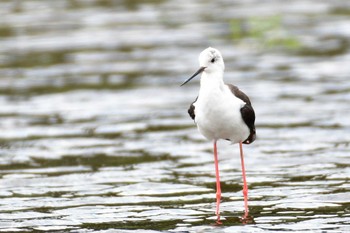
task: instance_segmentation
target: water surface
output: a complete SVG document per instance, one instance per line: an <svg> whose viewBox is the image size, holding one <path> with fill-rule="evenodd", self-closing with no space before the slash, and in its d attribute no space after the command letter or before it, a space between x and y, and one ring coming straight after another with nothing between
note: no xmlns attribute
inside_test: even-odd
<svg viewBox="0 0 350 233"><path fill-rule="evenodd" d="M349 164L350 122L350 75L350 6L344 1L320 2L307 0L284 3L280 1L171 1L50 1L1 1L0 6L0 197L0 231L7 232L240 232L350 232ZM255 221L243 225L240 220L244 210L238 146L224 141L218 143L222 186L222 226L215 226L215 176L211 144L198 133L186 110L198 93L198 80L180 88L180 84L198 68L197 55L209 45L222 50L226 66L225 80L238 86L251 97L257 116L256 123L258 138L252 145L245 146L247 177L250 190L250 213Z"/></svg>

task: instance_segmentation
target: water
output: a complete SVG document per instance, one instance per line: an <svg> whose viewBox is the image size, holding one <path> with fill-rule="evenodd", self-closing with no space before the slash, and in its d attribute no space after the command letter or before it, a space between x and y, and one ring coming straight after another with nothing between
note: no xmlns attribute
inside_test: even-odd
<svg viewBox="0 0 350 233"><path fill-rule="evenodd" d="M143 1L29 1L1 1L0 6L0 196L0 231L7 232L227 232L350 232L349 160L350 40L350 5L345 1L322 2L307 0L286 3L279 1ZM250 211L254 221L244 225L239 221L244 211L238 146L223 141L218 144L223 197L222 208L223 226L215 226L215 177L211 144L198 133L186 110L198 94L198 80L180 88L180 84L198 68L197 59L198 53L210 45L221 50L226 62L225 82L236 84L251 97L257 116L256 123L258 138L252 145L245 146L247 175L250 192Z"/></svg>

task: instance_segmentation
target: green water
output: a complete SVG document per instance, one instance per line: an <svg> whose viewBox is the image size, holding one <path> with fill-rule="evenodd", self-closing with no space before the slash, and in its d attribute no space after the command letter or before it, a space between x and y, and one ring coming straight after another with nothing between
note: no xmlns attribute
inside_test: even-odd
<svg viewBox="0 0 350 233"><path fill-rule="evenodd" d="M321 2L308 0L285 3L280 1L217 1L213 2L203 1L51 1L1 1L0 9L0 232L268 232L350 232L349 164L350 94L350 28L349 5L344 1ZM222 187L222 211L223 225L215 227L215 176L211 144L200 135L187 113L188 106L197 96L199 85L198 80L180 88L180 84L198 68L197 55L208 45L220 49L225 59L225 81L237 85L251 97L256 113L257 141L244 147L249 189L250 214L253 218L253 223L243 224L240 220L244 210L238 146L222 141L218 144Z"/></svg>

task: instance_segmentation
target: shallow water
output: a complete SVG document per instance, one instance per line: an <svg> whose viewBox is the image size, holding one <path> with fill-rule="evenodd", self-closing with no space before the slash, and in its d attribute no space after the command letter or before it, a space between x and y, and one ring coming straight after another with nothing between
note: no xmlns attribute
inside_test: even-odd
<svg viewBox="0 0 350 233"><path fill-rule="evenodd" d="M1 1L0 6L0 200L0 232L48 231L79 232L301 232L350 232L350 162L349 158L350 100L350 5L345 1L319 2L307 0L284 3L280 1L190 1L79 1ZM212 145L199 134L186 110L198 93L198 79L183 87L178 86L198 68L197 57L200 51L209 46L216 47L222 51L226 64L225 82L236 84L251 97L257 116L256 123L258 138L252 145L245 146L247 177L250 190L250 212L254 222L243 225L240 220L244 210L238 146L223 141L218 144L223 195L221 204L223 225L215 227L215 175L212 154Z"/></svg>

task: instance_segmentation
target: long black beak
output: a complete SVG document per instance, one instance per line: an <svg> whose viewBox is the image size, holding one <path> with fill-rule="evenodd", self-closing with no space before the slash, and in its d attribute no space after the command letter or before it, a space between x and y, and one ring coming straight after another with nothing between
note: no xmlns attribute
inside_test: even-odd
<svg viewBox="0 0 350 233"><path fill-rule="evenodd" d="M192 76L180 85L181 86L182 86L189 82L190 81L196 76L202 72L203 72L206 67L200 67Z"/></svg>

